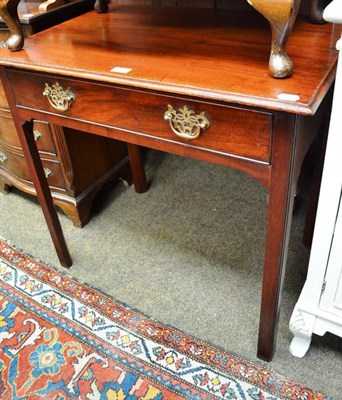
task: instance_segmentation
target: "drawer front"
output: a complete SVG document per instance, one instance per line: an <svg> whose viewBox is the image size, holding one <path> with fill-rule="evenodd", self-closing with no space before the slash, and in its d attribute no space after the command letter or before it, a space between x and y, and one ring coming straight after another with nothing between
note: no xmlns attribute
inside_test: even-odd
<svg viewBox="0 0 342 400"><path fill-rule="evenodd" d="M76 80L61 79L49 76L44 77L33 73L10 71L9 76L12 85L16 103L24 107L95 123L130 132L184 145L190 145L209 152L214 152L247 158L262 162L269 163L272 131L272 114L206 102L131 89L94 83L87 83ZM209 127L202 129L198 139L188 139L180 137L171 129L170 122L163 118L170 104L180 120L186 118L186 113L191 114L191 120L198 124L203 123L202 112L209 123ZM53 94L64 100L64 106L72 96L67 90L69 87L75 98L75 102L70 101L70 108L66 111L58 111L49 102L47 97L43 93L47 83L51 89L57 83L65 92L62 97L57 91ZM182 124L174 121L173 125Z"/></svg>
<svg viewBox="0 0 342 400"><path fill-rule="evenodd" d="M24 155L20 153L13 152L4 146L0 144L0 168L5 170L11 175L20 180L24 180L25 181L32 184L32 180L26 162ZM46 176L50 187L54 187L65 190L66 188L61 169L60 163L48 160L43 160L43 165Z"/></svg>
<svg viewBox="0 0 342 400"><path fill-rule="evenodd" d="M21 145L10 111L0 108L0 141L7 146L9 146L19 150L21 149ZM56 155L56 149L54 144L52 135L49 124L45 122L41 121L34 121L34 134L37 144L39 151L51 154L52 155Z"/></svg>
<svg viewBox="0 0 342 400"><path fill-rule="evenodd" d="M33 131L34 135L37 145L38 150L42 153L46 153L52 155L57 155L57 152L49 123L42 121L35 120L34 122Z"/></svg>
<svg viewBox="0 0 342 400"><path fill-rule="evenodd" d="M9 107L6 96L5 95L1 81L0 82L0 107L3 108L9 108Z"/></svg>
<svg viewBox="0 0 342 400"><path fill-rule="evenodd" d="M21 147L19 139L11 114L9 110L1 109L0 107L0 143L14 147L20 149Z"/></svg>

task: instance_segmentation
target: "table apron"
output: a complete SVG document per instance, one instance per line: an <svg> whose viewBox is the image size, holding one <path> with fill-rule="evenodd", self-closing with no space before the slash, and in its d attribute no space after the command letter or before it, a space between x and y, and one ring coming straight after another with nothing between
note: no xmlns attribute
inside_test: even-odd
<svg viewBox="0 0 342 400"><path fill-rule="evenodd" d="M249 159L269 164L273 120L271 112L249 109L233 105L212 103L202 99L187 97L181 97L117 86L69 79L46 75L16 71L8 71L8 75L16 105L45 113L63 116L80 121L87 122L158 138L167 141L176 142L212 151ZM203 124L203 119L207 119L209 126L201 127L199 136L195 138L188 138L180 137L177 133L183 134L182 129L190 131L198 124ZM169 109L173 110L173 121L177 131L173 130L169 121L165 119L165 114ZM67 110L57 110L55 105L51 105L51 99L64 104ZM72 93L75 101L68 102L66 93ZM47 88L51 96L42 95Z"/></svg>

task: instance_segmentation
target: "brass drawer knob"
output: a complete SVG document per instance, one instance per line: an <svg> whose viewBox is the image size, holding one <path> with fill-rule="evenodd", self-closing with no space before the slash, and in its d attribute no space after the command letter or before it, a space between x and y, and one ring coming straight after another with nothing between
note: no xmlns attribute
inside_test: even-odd
<svg viewBox="0 0 342 400"><path fill-rule="evenodd" d="M44 167L43 170L44 168L45 177L48 178L52 176L53 174L53 172L48 168Z"/></svg>
<svg viewBox="0 0 342 400"><path fill-rule="evenodd" d="M178 136L185 139L196 139L200 135L202 131L208 129L210 125L209 121L205 116L205 112L200 113L202 114L197 114L186 106L177 110L177 111L169 104L167 110L164 115L164 119L169 121L170 126L173 132Z"/></svg>
<svg viewBox="0 0 342 400"><path fill-rule="evenodd" d="M33 132L34 140L37 141L39 140L42 135L41 132L37 131L39 130L34 129Z"/></svg>
<svg viewBox="0 0 342 400"><path fill-rule="evenodd" d="M71 106L76 99L74 94L69 87L65 90L57 81L54 85L50 86L45 82L45 88L42 94L47 97L50 104L53 108L59 111L65 111L69 110Z"/></svg>
<svg viewBox="0 0 342 400"><path fill-rule="evenodd" d="M8 159L6 155L4 153L0 152L0 161L1 163L5 163Z"/></svg>

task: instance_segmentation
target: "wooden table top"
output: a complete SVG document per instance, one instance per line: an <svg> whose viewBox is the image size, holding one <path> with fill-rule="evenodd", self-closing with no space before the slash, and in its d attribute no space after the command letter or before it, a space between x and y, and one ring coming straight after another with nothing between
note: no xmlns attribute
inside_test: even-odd
<svg viewBox="0 0 342 400"><path fill-rule="evenodd" d="M290 37L287 50L295 65L293 77L281 80L270 77L268 71L268 62L271 38L268 22L261 16L244 12L231 12L202 9L187 9L152 7L112 6L107 14L99 14L93 11L32 36L27 39L23 50L16 52L0 49L0 65L15 67L28 70L51 73L141 88L186 95L192 95L202 98L301 114L314 114L334 78L336 66L337 52L334 47L336 40L331 24L315 25L299 19ZM296 95L298 100L279 99L278 95ZM128 73L112 72L115 67L131 69Z"/></svg>

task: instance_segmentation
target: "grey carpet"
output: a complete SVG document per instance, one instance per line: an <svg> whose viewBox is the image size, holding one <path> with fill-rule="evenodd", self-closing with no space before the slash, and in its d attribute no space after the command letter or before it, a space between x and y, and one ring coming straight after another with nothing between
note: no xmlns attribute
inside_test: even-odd
<svg viewBox="0 0 342 400"><path fill-rule="evenodd" d="M83 229L74 228L65 215L59 215L74 263L68 274L94 286L157 320L177 328L189 334L253 361L257 361L256 353L265 231L267 192L261 185L244 174L230 169L152 151L147 158L146 167L151 186L146 194L135 194L133 187L127 188L120 184L114 187L96 207L91 222ZM341 339L329 334L322 337L314 336L310 350L303 359L294 358L288 350L292 337L288 324L294 306L304 282L309 252L301 243L305 208L301 206L295 214L292 229L275 360L266 365L291 379L295 379L312 388L322 391L336 399L342 399L342 352ZM8 196L0 195L0 235L37 257L64 271L59 265L41 211L34 198L13 190Z"/></svg>

